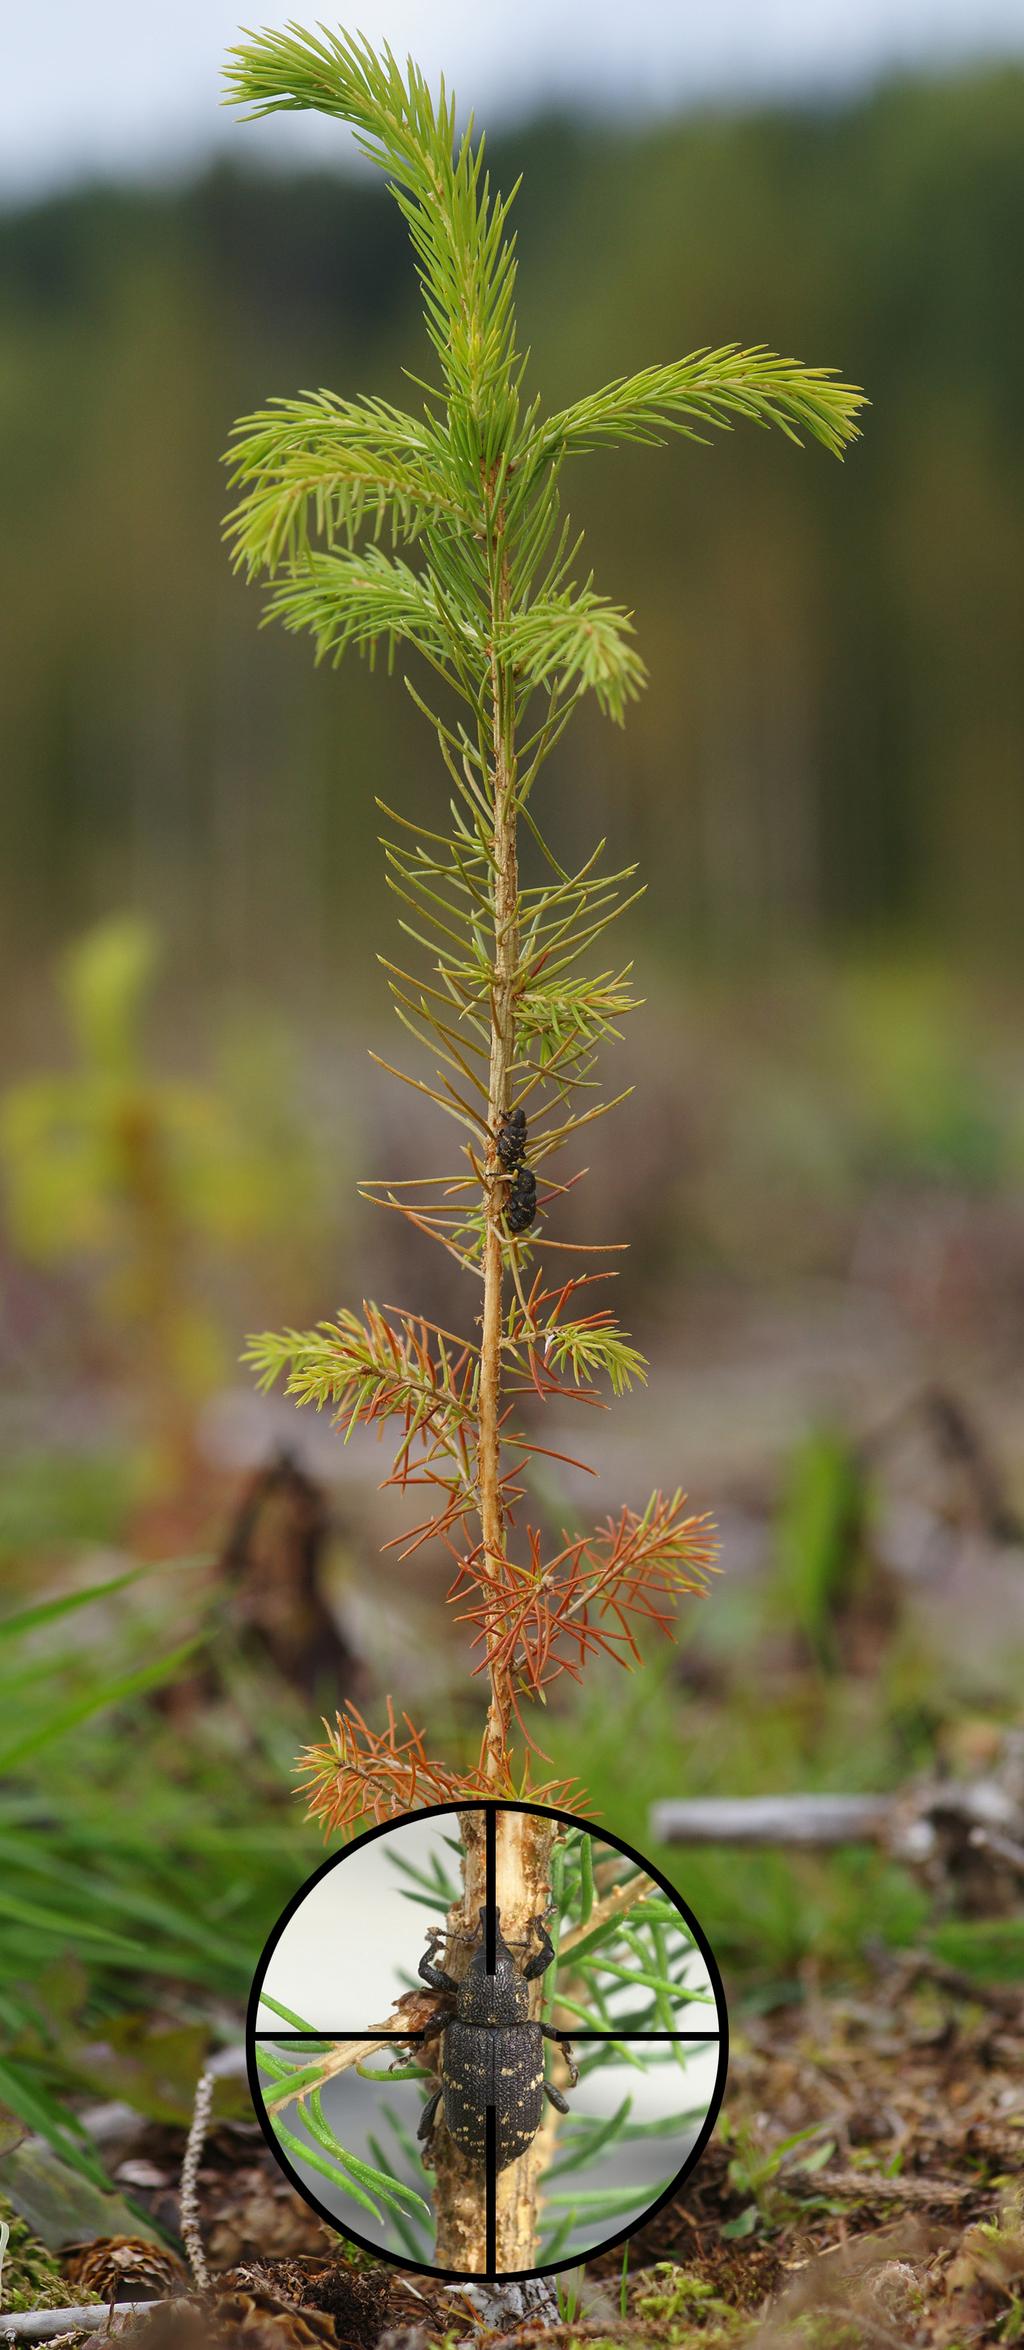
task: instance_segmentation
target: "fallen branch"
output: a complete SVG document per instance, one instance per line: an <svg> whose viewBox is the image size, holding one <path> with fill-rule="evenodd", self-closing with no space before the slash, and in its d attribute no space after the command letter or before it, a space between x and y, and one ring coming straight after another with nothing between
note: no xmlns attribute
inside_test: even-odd
<svg viewBox="0 0 1024 2350"><path fill-rule="evenodd" d="M830 2191L874 2201L881 2200L909 2204L956 2206L978 2192L978 2180L971 2178L959 2181L921 2177L891 2176L848 2169L818 2169L812 2174L805 2173L803 2165L793 2164L792 2174L812 2175L817 2187L825 2186Z"/></svg>
<svg viewBox="0 0 1024 2350"><path fill-rule="evenodd" d="M102 2325L111 2329L142 2313L155 2310L166 2305L163 2301L130 2300L113 2304L103 2303L61 2308L47 2308L0 2316L0 2343L27 2343L48 2341L53 2344L91 2327L95 2329Z"/></svg>
<svg viewBox="0 0 1024 2350"><path fill-rule="evenodd" d="M990 1774L967 1781L936 1779L919 1781L888 1795L802 1793L740 1798L667 1799L651 1807L650 1830L653 1841L670 1844L827 1849L858 1841L874 1844L936 1885L960 1884L977 1891L983 1877L989 1893L994 1892L998 1875L1024 1878L1024 1742L1014 1733L1006 1737L1000 1763Z"/></svg>
<svg viewBox="0 0 1024 2350"><path fill-rule="evenodd" d="M828 1848L854 1841L884 1842L894 1807L892 1798L822 1794L805 1794L744 1798L669 1799L655 1804L650 1813L651 1838L660 1843L733 1844L755 1847L779 1844Z"/></svg>
<svg viewBox="0 0 1024 2350"><path fill-rule="evenodd" d="M1024 1883L1024 1843L992 1829L976 1825L971 1831L969 1840L972 1849L989 1852Z"/></svg>

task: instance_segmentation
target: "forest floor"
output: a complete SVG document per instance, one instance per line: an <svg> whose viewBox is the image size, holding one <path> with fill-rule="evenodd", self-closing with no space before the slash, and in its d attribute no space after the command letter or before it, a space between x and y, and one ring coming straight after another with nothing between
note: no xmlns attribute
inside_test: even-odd
<svg viewBox="0 0 1024 2350"><path fill-rule="evenodd" d="M1001 1981L986 1974L983 1914L906 1881L918 1908L906 1924L882 1873L810 1875L771 1856L687 1856L686 1894L708 1926L734 1987L729 2087L715 2136L681 2195L620 2247L558 2278L558 2321L510 2305L488 2329L456 2290L347 2252L279 2174L241 2097L210 2132L198 2177L198 2213L211 2283L197 2294L181 2256L179 2184L196 2058L190 2044L163 2120L134 2113L101 2151L115 2185L158 2234L139 2243L94 2232L73 2248L47 2254L10 2208L0 2318L48 2305L161 2300L117 2329L126 2350L308 2350L317 2343L380 2350L587 2344L702 2350L951 2350L1024 2342L1024 1988L1020 1926ZM1024 1442L1018 1374L1024 1347L1024 1224L971 1203L876 1222L870 1280L821 1281L753 1302L692 1290L675 1361L601 1433L607 1491L642 1496L684 1439L692 1495L715 1502L727 1572L667 1677L649 1677L632 1789L621 1787L622 1713L551 1724L582 1755L597 1814L641 1845L650 1801L669 1795L903 1786L940 1772L990 1770L1000 1729L1019 1722L1024 1626ZM133 1805L109 1807L119 1836L135 1829L167 1863L168 1881L142 1874L149 1852L127 1847L119 1886L104 1806L122 1783L125 1715L116 1713L107 1775L65 1738L78 1683L55 1684L55 1761L31 1794L56 1851L53 1893L88 1882L92 1917L121 1928L125 1885L218 1918L219 1877L245 1883L249 1906L225 1928L225 1944L259 1947L255 1921L313 1859L264 1791L286 1786L296 1745L285 1719L270 1760L224 1743L231 1712L190 1663L193 1713L133 1714ZM441 1582L359 1571L394 1530L370 1440L342 1449L324 1422L303 1429L301 1462L328 1494L323 1583L365 1686L399 1688L427 1718L447 1700L450 1667L436 1632ZM233 1388L219 1395L199 1431L223 1534L245 1479L295 1437L291 1407ZM200 2044L238 2029L244 1991L208 1952L186 1997L173 1941L158 1970L160 2019L185 2020ZM19 1784L0 1785L12 1805L4 1871L22 1900L25 1937L38 1926L40 1886L15 1868L42 1865L47 1839L24 1837ZM42 2052L25 2025L20 2060L33 2098L41 2078L82 2106L72 2025ZM177 1781L190 1720L197 1753L208 1706L214 1726L208 1786ZM141 1553L185 1556L203 1546L191 1521L150 1533ZM254 1633L246 1591L223 1600L232 1656ZM137 1665L133 1646L120 1659L110 1609L102 1618L108 1676ZM131 1979L102 1975L98 2013L109 2022ZM96 2350L110 2342L106 2314L63 2337ZM258 1670L287 1679L268 1634ZM26 1958L17 1971L34 1996L43 1967ZM247 1813L246 1772L261 1786L263 1809ZM37 1588L38 1561L25 1543L27 1599ZM949 1962L952 1932L961 1934L965 1972ZM291 1690L297 1720L308 1721L308 1698ZM225 1757L241 1783L228 1806ZM47 1573L61 1546L38 1544ZM150 1646L172 1638L154 1617Z"/></svg>
<svg viewBox="0 0 1024 2350"><path fill-rule="evenodd" d="M822 1994L809 1978L801 2002L741 2023L735 2035L727 2101L719 2131L681 2195L630 2240L627 2266L618 2248L561 2277L559 2322L509 2318L485 2328L456 2290L348 2253L285 2183L251 2124L215 2125L198 2171L199 2207L211 2282L205 2295L189 2294L186 2272L150 2246L98 2241L64 2256L61 2299L178 2292L163 2308L128 2318L116 2337L129 2350L188 2350L244 2344L247 2350L307 2350L311 2344L358 2344L369 2350L420 2350L451 2343L567 2350L575 2343L736 2350L952 2350L1024 2340L1024 1993L961 1981L950 1967L889 1953L855 1995ZM114 2171L159 2228L176 2235L183 2133L148 2124ZM110 2342L105 2319L73 2337L93 2350Z"/></svg>

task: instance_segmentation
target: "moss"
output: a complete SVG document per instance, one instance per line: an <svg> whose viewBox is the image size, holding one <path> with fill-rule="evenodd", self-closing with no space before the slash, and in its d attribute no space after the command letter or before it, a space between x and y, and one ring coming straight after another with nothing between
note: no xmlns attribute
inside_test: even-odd
<svg viewBox="0 0 1024 2350"><path fill-rule="evenodd" d="M1 2195L0 2220L9 2226L10 2233L3 2262L0 2308L5 2315L40 2308L74 2306L77 2296L62 2276L56 2260Z"/></svg>
<svg viewBox="0 0 1024 2350"><path fill-rule="evenodd" d="M704 2350L736 2342L744 2328L744 2320L697 2271L671 2262L660 2262L651 2273L653 2282L636 2297L635 2313L652 2330L653 2339L669 2344L683 2344L698 2332Z"/></svg>

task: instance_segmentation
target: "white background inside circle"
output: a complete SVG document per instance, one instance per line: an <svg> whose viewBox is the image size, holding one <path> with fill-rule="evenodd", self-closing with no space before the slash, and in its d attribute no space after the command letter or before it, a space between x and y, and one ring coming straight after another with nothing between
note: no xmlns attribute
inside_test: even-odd
<svg viewBox="0 0 1024 2350"><path fill-rule="evenodd" d="M414 1978L430 1922L444 1918L443 1900L426 1907L408 1897L416 1890L394 1865L396 1856L427 1873L435 1854L457 1885L459 1877L458 1857L443 1840L458 1834L455 1814L436 1819L414 1819L344 1857L316 1883L288 1921L269 1963L262 1989L316 2030L358 2031L387 2021L393 2002ZM673 2021L680 2029L716 2031L719 2024L706 1963L695 1948L683 1972L687 1990L704 1997L681 2003ZM716 2043L693 2051L686 2075L686 2104L706 2108L713 2092L718 2060ZM607 2070L628 2075L636 2119L665 2110L665 2080L618 2065ZM281 2026L262 2000L256 2029L272 2032Z"/></svg>
<svg viewBox="0 0 1024 2350"><path fill-rule="evenodd" d="M416 1890L395 1866L395 1855L426 1872L435 1853L458 1884L458 1860L444 1843L444 1834L458 1834L454 1815L442 1820L414 1820L397 1826L394 1831L347 1855L314 1886L291 1917L269 1962L262 1989L318 2029L356 2030L385 2021L392 2003L415 1974L430 1922L443 1919L444 1907L441 1897L431 1910L408 1898ZM273 2029L277 2019L262 2005L256 2028Z"/></svg>

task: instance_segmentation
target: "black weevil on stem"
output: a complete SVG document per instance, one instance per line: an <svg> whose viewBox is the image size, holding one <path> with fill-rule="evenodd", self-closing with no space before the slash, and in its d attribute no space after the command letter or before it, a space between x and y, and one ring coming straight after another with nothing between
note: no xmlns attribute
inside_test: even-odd
<svg viewBox="0 0 1024 2350"><path fill-rule="evenodd" d="M526 2153L540 2125L545 2094L561 2113L570 2110L562 2092L544 2078L543 2041L548 2038L564 2048L573 2087L579 2077L567 2035L530 2017L527 1985L553 1964L555 1952L542 1916L529 1921L540 1945L520 1970L501 1932L500 1911L495 1917L494 1972L488 1973L486 1963L486 1908L480 1910L480 1939L462 1984L433 1962L444 1928L430 1928L427 1951L419 1962L419 1977L434 1989L454 1996L456 2005L427 2030L444 2036L440 2086L425 2106L417 2134L421 2140L429 2139L441 2100L448 2133L463 2152L482 2161L485 2157L487 2107L495 2108L496 2165L499 2172Z"/></svg>

